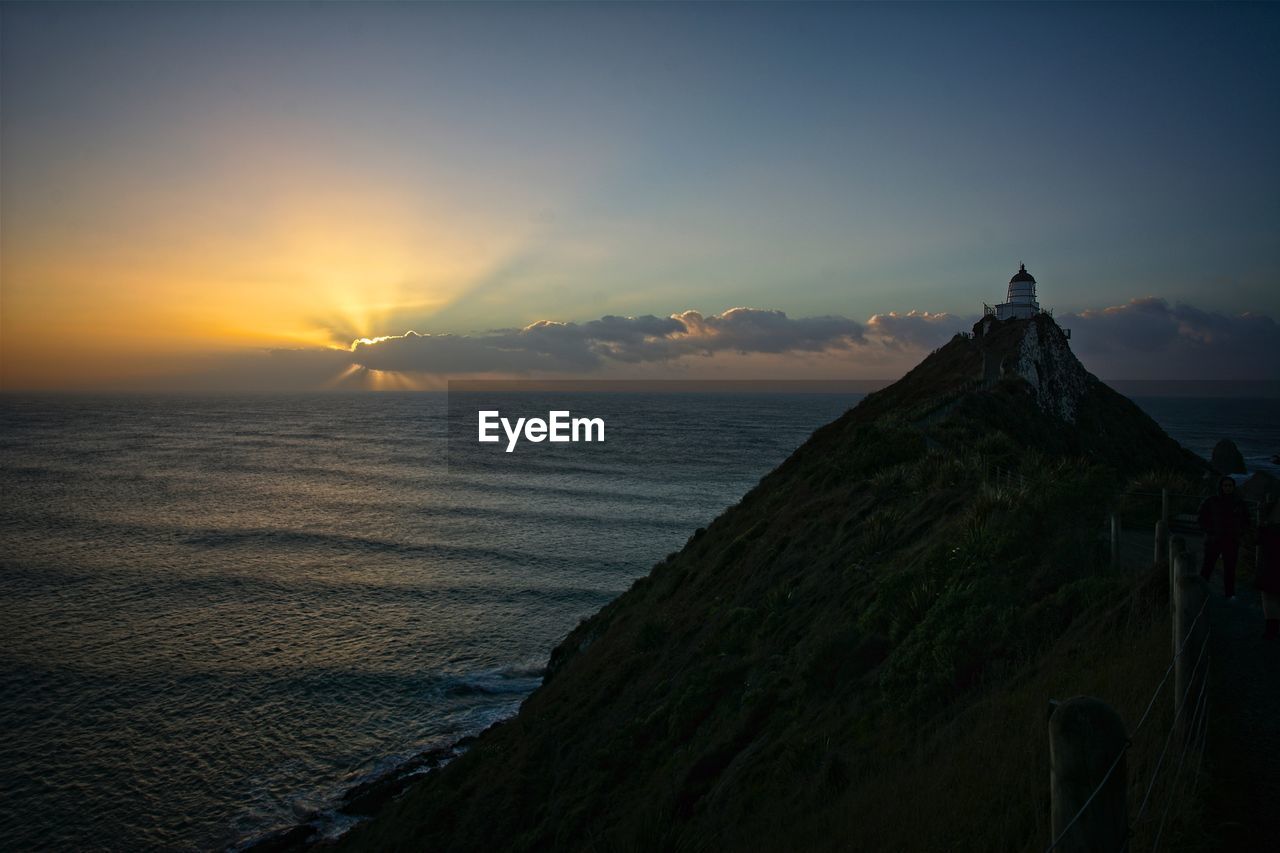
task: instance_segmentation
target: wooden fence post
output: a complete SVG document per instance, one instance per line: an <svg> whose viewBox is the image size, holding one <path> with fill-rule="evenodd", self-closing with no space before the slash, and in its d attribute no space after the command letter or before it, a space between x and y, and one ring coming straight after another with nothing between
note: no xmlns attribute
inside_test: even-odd
<svg viewBox="0 0 1280 853"><path fill-rule="evenodd" d="M1170 506L1169 492L1167 488L1162 488L1161 493L1161 521L1165 524L1167 529L1170 518L1169 510Z"/></svg>
<svg viewBox="0 0 1280 853"><path fill-rule="evenodd" d="M1127 769L1124 753L1128 740L1123 720L1107 703L1093 697L1077 697L1056 705L1049 721L1051 773L1051 841L1058 841L1055 850L1065 853L1085 853L1089 851L1122 851L1127 841Z"/></svg>
<svg viewBox="0 0 1280 853"><path fill-rule="evenodd" d="M1176 723L1184 738L1191 733L1192 712L1198 703L1200 690L1204 689L1203 677L1205 669L1201 657L1202 647L1208 634L1208 613L1200 614L1209 595L1207 582L1196 573L1192 554L1182 553L1177 560L1179 571L1175 588L1176 601L1175 618L1175 654L1180 644L1183 652L1175 661L1173 702L1175 715L1181 707L1182 714Z"/></svg>

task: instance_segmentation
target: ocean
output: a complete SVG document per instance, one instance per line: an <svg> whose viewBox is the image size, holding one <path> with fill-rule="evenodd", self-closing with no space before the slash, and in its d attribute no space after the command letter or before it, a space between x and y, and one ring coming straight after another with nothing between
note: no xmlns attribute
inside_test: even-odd
<svg viewBox="0 0 1280 853"><path fill-rule="evenodd" d="M234 396L0 397L0 845L7 849L212 849L229 847L327 810L347 788L509 715L538 683L549 651L577 621L593 613L749 489L816 429L857 402L857 394L599 394L570 399L525 399L530 408L564 405L608 423L605 444L519 445L511 453L451 436L444 395L383 393L362 395ZM1238 442L1251 468L1280 472L1268 459L1280 449L1280 400L1152 398L1137 401L1176 438L1204 457L1224 434Z"/></svg>

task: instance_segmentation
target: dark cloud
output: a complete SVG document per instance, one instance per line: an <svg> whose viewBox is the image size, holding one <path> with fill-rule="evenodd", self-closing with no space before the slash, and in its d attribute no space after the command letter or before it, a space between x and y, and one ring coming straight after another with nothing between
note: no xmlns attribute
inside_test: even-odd
<svg viewBox="0 0 1280 853"><path fill-rule="evenodd" d="M503 329L476 336L408 334L355 342L351 359L358 365L372 369L440 373L594 369L609 362L630 363L665 361L691 355L711 355L718 352L763 353L819 352L866 344L863 324L841 317L788 318L785 312L736 307L721 314L705 315L693 310L663 318L650 315L638 317L607 316L584 323L539 321L520 329Z"/></svg>
<svg viewBox="0 0 1280 853"><path fill-rule="evenodd" d="M1074 350L1094 372L1109 378L1214 379L1280 379L1280 326L1269 316L1253 313L1230 315L1207 311L1185 304L1172 305L1158 297L1143 297L1118 306L1059 315L1058 323L1072 330Z"/></svg>
<svg viewBox="0 0 1280 853"><path fill-rule="evenodd" d="M872 315L867 324L868 334L884 346L894 349L912 349L931 350L940 346L952 337L956 332L970 327L977 318L961 318L944 312L934 313L913 310L904 314L896 312Z"/></svg>
<svg viewBox="0 0 1280 853"><path fill-rule="evenodd" d="M638 317L608 316L582 323L543 320L518 329L500 329L477 335L406 334L355 343L349 356L355 365L378 370L448 374L548 371L587 372L622 364L652 363L720 353L777 354L855 352L868 363L906 357L939 347L958 331L969 328L975 318L913 310L872 315L865 324L839 316L792 318L780 311L737 307L716 315L687 311L666 317L647 315ZM1060 324L1073 330L1073 346L1088 368L1105 378L1280 379L1280 328L1272 318L1256 314L1226 315L1147 296L1119 306L1058 315Z"/></svg>
<svg viewBox="0 0 1280 853"><path fill-rule="evenodd" d="M684 325L674 317L661 318L651 315L633 317L607 316L581 324L546 321L540 321L518 330L509 330L504 334L509 345L526 347L538 353L563 359L578 366L591 367L600 364L603 358L630 362L660 359L659 353L665 341L686 331Z"/></svg>
<svg viewBox="0 0 1280 853"><path fill-rule="evenodd" d="M792 319L781 311L746 308L734 308L718 315L703 315L695 311L686 311L673 317L684 325L686 332L675 339L680 354L731 351L744 353L818 352L833 349L845 349L865 341L863 325L847 318L832 316Z"/></svg>
<svg viewBox="0 0 1280 853"><path fill-rule="evenodd" d="M477 372L581 369L595 366L595 361L581 352L580 348L569 346L547 346L555 343L535 336L523 341L518 334L503 333L481 336L419 334L411 331L401 335L354 342L350 358L356 365L374 370L440 373L444 374Z"/></svg>
<svg viewBox="0 0 1280 853"><path fill-rule="evenodd" d="M792 318L780 311L738 307L715 315L689 311L667 316L607 316L581 323L542 320L521 328L500 329L469 335L406 334L356 342L348 349L301 349L209 357L206 363L177 365L167 383L178 386L237 389L340 387L382 387L378 382L436 385L447 377L473 375L579 374L608 375L611 369L624 374L635 366L672 364L688 376L702 358L741 354L758 357L746 369L760 369L768 356L805 356L804 361L776 361L773 374L802 376L817 365L829 375L893 377L909 369L926 353L972 325L975 318L913 310L872 315L865 323L838 316ZM1280 327L1271 317L1255 314L1229 315L1149 297L1116 306L1057 315L1059 323L1072 331L1072 347L1091 371L1106 379L1217 379L1280 380Z"/></svg>

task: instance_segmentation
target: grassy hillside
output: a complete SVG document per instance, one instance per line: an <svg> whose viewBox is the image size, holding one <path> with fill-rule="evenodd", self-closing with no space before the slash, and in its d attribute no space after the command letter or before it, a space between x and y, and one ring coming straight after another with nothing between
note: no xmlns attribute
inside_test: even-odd
<svg viewBox="0 0 1280 853"><path fill-rule="evenodd" d="M958 336L903 378L817 432L780 467L618 599L578 626L552 653L545 684L525 702L518 716L485 732L467 754L424 780L341 842L348 849L521 850L779 849L841 847L1018 849L1047 836L1045 702L1050 696L1112 690L1123 712L1169 632L1157 594L1132 576L1104 568L1098 534L1108 506L1131 477L1185 481L1199 475L1198 464L1131 403L1063 359L1065 340L1049 318L1000 325L977 339ZM1013 365L1031 330L1059 350L1036 360L1036 385L1011 369L993 381L983 362ZM1060 419L1045 394L1074 386L1074 424Z"/></svg>

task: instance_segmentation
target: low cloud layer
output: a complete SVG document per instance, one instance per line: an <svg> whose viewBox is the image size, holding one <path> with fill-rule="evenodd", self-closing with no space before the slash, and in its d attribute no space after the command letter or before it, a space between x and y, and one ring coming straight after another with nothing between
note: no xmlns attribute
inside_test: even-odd
<svg viewBox="0 0 1280 853"><path fill-rule="evenodd" d="M350 360L360 368L442 375L545 372L594 373L623 366L680 361L685 364L723 354L746 356L818 356L847 360L850 366L875 364L906 369L914 359L946 342L956 332L967 329L977 318L915 310L872 315L865 323L838 316L793 318L781 311L736 307L717 315L686 311L668 316L608 317L581 323L543 320L518 329L502 329L475 335L436 335L415 333L358 341L352 346ZM1225 315L1148 296L1122 305L1058 315L1059 323L1073 331L1073 348L1091 370L1106 378L1280 379L1280 328L1272 318L1257 314Z"/></svg>
<svg viewBox="0 0 1280 853"><path fill-rule="evenodd" d="M345 349L279 349L174 360L172 372L114 384L130 390L185 390L442 389L449 378L580 377L584 378L707 379L891 379L901 375L958 332L970 329L978 317L915 310L874 314L862 322L839 316L793 318L781 311L738 307L715 315L689 310L666 316L607 316L584 322L539 321L523 327L465 335L413 333L357 341ZM1230 315L1146 296L1120 305L1057 315L1058 323L1072 332L1071 346L1090 371L1105 379L1280 380L1280 325L1269 316L1253 313Z"/></svg>
<svg viewBox="0 0 1280 853"><path fill-rule="evenodd" d="M868 321L868 335L883 347L895 350L931 350L943 344L957 332L969 328L977 318L963 318L945 313L932 313L912 310L906 313L892 312L874 315Z"/></svg>
<svg viewBox="0 0 1280 853"><path fill-rule="evenodd" d="M1107 378L1156 379L1280 379L1280 326L1269 316L1253 313L1230 315L1207 311L1185 304L1170 305L1165 299L1145 296L1117 306L1059 315L1057 321L1073 331L1072 345L1078 356L1096 373Z"/></svg>
<svg viewBox="0 0 1280 853"><path fill-rule="evenodd" d="M626 364L669 361L689 356L710 356L723 352L746 354L819 353L868 345L864 324L842 317L789 318L784 312L737 307L720 314L705 315L692 310L662 318L651 315L636 317L607 316L584 323L540 321L519 329L506 329L475 336L407 334L354 343L351 356L357 364L372 369L442 373L543 370L595 370L611 363Z"/></svg>

